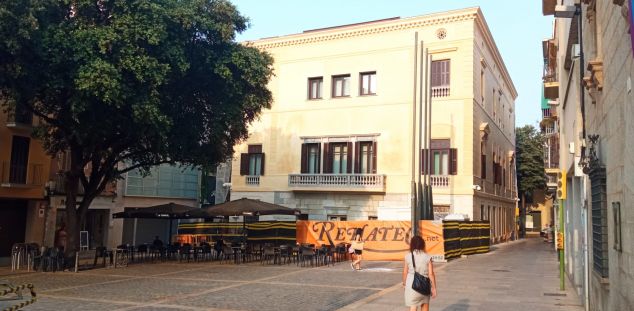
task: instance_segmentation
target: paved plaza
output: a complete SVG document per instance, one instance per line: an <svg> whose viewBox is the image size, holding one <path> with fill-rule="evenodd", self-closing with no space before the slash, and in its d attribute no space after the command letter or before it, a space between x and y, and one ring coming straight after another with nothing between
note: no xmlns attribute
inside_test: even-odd
<svg viewBox="0 0 634 311"><path fill-rule="evenodd" d="M47 273L11 273L6 268L0 269L0 279L7 279L15 284L34 283L38 294L38 301L24 310L339 310L404 310L400 283L402 262L374 262L366 264L363 271L352 271L349 264L341 263L327 267L298 267L294 265L261 265L257 263L243 265L207 263L164 263L131 265L127 268L90 270L78 273L65 272ZM577 296L571 291L559 292L558 287L557 267L554 252L537 238L496 246L491 253L464 258L436 265L439 288L439 298L432 301L432 310L581 310Z"/></svg>

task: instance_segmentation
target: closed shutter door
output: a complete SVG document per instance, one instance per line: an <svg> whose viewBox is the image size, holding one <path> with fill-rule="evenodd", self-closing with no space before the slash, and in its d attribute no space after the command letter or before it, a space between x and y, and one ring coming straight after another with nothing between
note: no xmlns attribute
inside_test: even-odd
<svg viewBox="0 0 634 311"><path fill-rule="evenodd" d="M243 153L241 154L240 163L240 175L248 175L249 171L249 154L247 153Z"/></svg>
<svg viewBox="0 0 634 311"><path fill-rule="evenodd" d="M261 166L260 175L264 175L265 169L265 154L263 153L261 153Z"/></svg>
<svg viewBox="0 0 634 311"><path fill-rule="evenodd" d="M428 174L428 159L429 161L428 149L421 149L420 162L421 167L420 170L421 174L425 174L424 175Z"/></svg>
<svg viewBox="0 0 634 311"><path fill-rule="evenodd" d="M330 155L331 152L329 143L324 143L324 152L323 156L324 160L324 167L323 172L326 174L332 173L332 158Z"/></svg>
<svg viewBox="0 0 634 311"><path fill-rule="evenodd" d="M302 144L301 147L301 164L300 173L304 174L307 173L308 173L308 145L306 144Z"/></svg>
<svg viewBox="0 0 634 311"><path fill-rule="evenodd" d="M354 173L358 173L357 174L361 173L361 152L360 150L361 146L360 142L355 142L354 147Z"/></svg>
<svg viewBox="0 0 634 311"><path fill-rule="evenodd" d="M457 165L458 167L457 160L457 149L455 148L451 148L450 151L450 167L449 174L452 175L456 175L457 173Z"/></svg>
<svg viewBox="0 0 634 311"><path fill-rule="evenodd" d="M348 174L352 173L352 165L353 161L352 146L353 146L352 142L348 142L347 145L347 167L346 171Z"/></svg>
<svg viewBox="0 0 634 311"><path fill-rule="evenodd" d="M376 174L377 172L377 142L373 142L372 149L372 174Z"/></svg>

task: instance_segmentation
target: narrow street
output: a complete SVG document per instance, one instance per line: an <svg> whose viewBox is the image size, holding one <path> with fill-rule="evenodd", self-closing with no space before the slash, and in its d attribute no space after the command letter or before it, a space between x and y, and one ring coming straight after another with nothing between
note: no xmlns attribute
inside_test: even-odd
<svg viewBox="0 0 634 311"><path fill-rule="evenodd" d="M431 310L453 311L504 310L522 311L527 310L583 310L581 302L568 283L565 291L559 291L558 262L553 248L538 238L528 239L494 246L493 251L487 254L471 256L452 261L446 264L440 263L436 265L436 271L438 286L438 297L431 302ZM404 310L402 286L399 284L364 300L347 306L343 310Z"/></svg>

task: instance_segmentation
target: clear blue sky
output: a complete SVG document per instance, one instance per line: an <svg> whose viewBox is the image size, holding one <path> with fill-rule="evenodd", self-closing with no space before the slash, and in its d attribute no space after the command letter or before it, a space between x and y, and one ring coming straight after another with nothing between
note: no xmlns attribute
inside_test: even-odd
<svg viewBox="0 0 634 311"><path fill-rule="evenodd" d="M393 17L408 17L449 10L476 6L480 5L498 47L513 80L519 95L516 101L516 125L521 126L527 124L536 125L541 117L540 103L541 97L541 80L543 63L541 48L541 40L552 35L552 17L544 17L541 13L541 2L525 0L410 0L406 1L352 0L320 0L316 1L294 0L231 0L242 14L250 18L251 27L237 37L238 41L251 40L267 37L298 33L305 30Z"/></svg>

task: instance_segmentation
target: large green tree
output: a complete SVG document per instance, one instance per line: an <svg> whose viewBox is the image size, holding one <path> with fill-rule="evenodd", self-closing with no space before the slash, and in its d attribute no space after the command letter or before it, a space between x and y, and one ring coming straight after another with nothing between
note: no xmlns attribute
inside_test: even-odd
<svg viewBox="0 0 634 311"><path fill-rule="evenodd" d="M521 202L520 217L520 231L523 238L525 235L526 204L527 198L532 197L535 190L545 189L547 180L545 172L543 156L544 138L536 128L531 125L526 125L516 129L517 176L518 190Z"/></svg>
<svg viewBox="0 0 634 311"><path fill-rule="evenodd" d="M42 141L48 153L69 152L70 168L64 172L66 192L66 224L69 235L68 254L77 249L79 228L93 199L103 191L107 184L133 169L147 170L152 166L164 163L211 166L230 157L234 144L247 137L247 127L273 99L266 86L272 75L272 58L264 52L235 42L235 34L247 29L248 21L226 0L1 0L0 5L0 102L9 110L18 106L31 112L42 121L33 132ZM78 190L81 183L85 194L78 201Z"/></svg>

